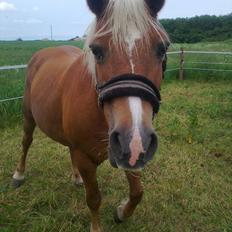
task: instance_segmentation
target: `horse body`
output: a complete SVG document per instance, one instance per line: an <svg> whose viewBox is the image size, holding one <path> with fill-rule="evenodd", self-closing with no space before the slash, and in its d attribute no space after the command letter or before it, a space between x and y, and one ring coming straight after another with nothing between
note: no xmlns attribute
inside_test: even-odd
<svg viewBox="0 0 232 232"><path fill-rule="evenodd" d="M107 144L103 142L106 138L108 129L103 112L98 106L97 95L95 88L88 73L82 64L83 62L83 51L75 47L67 46L45 49L35 54L29 63L27 83L25 94L25 101L24 108L31 114L39 128L47 135L51 138L67 146L71 149L78 148L98 163L102 162L104 157L106 160Z"/></svg>
<svg viewBox="0 0 232 232"><path fill-rule="evenodd" d="M33 139L33 133L36 125L49 137L65 146L69 147L73 170L73 179L76 184L84 183L86 194L86 201L91 213L91 232L100 232L99 208L101 203L101 196L98 186L96 174L98 165L108 157L112 166L124 170L129 184L129 199L125 201L117 208L116 217L117 221L123 221L132 215L136 207L142 198L143 190L140 180L141 170L153 157L157 147L157 138L153 126L153 119L158 112L161 98L159 91L166 62L166 51L169 43L167 35L156 19L157 14L164 4L164 0L86 0L89 8L96 16L95 22L92 26L87 38L84 52L77 47L66 46L44 49L36 53L29 63L23 104L24 116L23 154L15 172L13 176L13 187L18 187L23 183L27 153Z"/></svg>

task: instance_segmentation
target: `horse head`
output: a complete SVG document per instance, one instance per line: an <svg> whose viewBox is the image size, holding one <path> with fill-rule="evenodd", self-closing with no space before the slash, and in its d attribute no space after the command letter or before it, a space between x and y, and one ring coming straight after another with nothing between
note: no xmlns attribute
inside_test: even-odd
<svg viewBox="0 0 232 232"><path fill-rule="evenodd" d="M169 40L167 34L157 20L157 15L164 4L164 0L87 0L88 5L91 10L96 16L95 22L91 25L89 34L87 38L85 47L86 51L86 61L88 68L96 83L99 99L99 103L102 107L109 127L109 159L112 165L116 167L128 170L137 170L143 168L147 162L152 159L157 149L157 137L153 128L153 120L158 112L161 99L159 91L163 77L163 73L166 65L166 52L169 44Z"/></svg>

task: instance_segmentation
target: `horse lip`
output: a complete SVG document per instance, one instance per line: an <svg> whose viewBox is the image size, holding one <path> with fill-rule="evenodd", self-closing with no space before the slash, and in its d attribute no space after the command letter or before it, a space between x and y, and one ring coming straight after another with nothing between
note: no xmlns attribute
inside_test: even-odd
<svg viewBox="0 0 232 232"><path fill-rule="evenodd" d="M118 168L125 171L140 171L144 169L146 164L146 163L143 162L139 160L140 161L137 161L135 166L133 167L128 164L117 164Z"/></svg>
<svg viewBox="0 0 232 232"><path fill-rule="evenodd" d="M126 171L141 171L145 166L147 162L146 163L143 159L139 159L136 163L134 167L130 166L129 162L127 163L122 163L120 162L124 159L119 159L115 158L109 151L108 155L108 159L112 167L115 168Z"/></svg>

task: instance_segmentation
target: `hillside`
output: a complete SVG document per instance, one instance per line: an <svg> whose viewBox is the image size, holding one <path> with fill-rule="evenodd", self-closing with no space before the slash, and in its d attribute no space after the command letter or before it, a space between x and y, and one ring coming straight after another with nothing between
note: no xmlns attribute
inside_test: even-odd
<svg viewBox="0 0 232 232"><path fill-rule="evenodd" d="M167 31L171 38L172 42L179 43L193 43L205 41L223 41L232 38L232 13L224 16L211 16L207 15L201 16L197 16L192 18L188 18L166 19L160 20L161 23Z"/></svg>

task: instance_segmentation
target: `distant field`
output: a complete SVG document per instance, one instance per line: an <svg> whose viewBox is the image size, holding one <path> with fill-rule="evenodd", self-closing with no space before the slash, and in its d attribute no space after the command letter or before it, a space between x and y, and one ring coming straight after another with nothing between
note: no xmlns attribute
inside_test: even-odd
<svg viewBox="0 0 232 232"><path fill-rule="evenodd" d="M81 47L84 45L80 42L70 41L22 41L24 42L16 41L8 42L0 41L0 66L9 65L13 65L24 64L28 63L28 62L33 54L37 51L43 48L49 47L53 47L63 45L71 45Z"/></svg>
<svg viewBox="0 0 232 232"><path fill-rule="evenodd" d="M61 41L32 41L14 42L16 41L10 42L6 42L0 41L0 66L9 65L27 64L33 53L43 48L52 47L62 45L71 45L81 47L83 47L83 43L79 42ZM180 47L184 47L186 49L191 50L195 50L202 51L200 50L213 51L232 51L232 40L228 40L223 42L217 42L190 44L172 44L170 47L170 51L175 51L180 50Z"/></svg>
<svg viewBox="0 0 232 232"><path fill-rule="evenodd" d="M62 45L71 45L80 47L84 47L82 42L53 41L34 41L12 42L0 42L0 66L11 65L26 64L35 52L43 48ZM0 99L21 96L23 95L24 88L25 70L12 70L10 71L0 71ZM215 68L226 69L232 69L232 56L228 56L202 55L186 55L185 60L186 62L185 67ZM19 99L18 101L3 103L0 104L0 128L7 127L13 124L13 122L18 122L21 118L21 102ZM171 44L169 51L179 51L181 46L186 50L198 50L221 51L232 51L232 39L224 42L219 42L191 44ZM228 73L209 72L189 71L185 72L187 78L211 80L209 79L216 79L231 78L232 72ZM179 55L170 55L169 58L168 68L179 68ZM187 63L190 62L195 62L198 61L219 63L224 62L231 63L231 65L212 65ZM178 77L178 71L165 74L167 79L171 78L172 79Z"/></svg>
<svg viewBox="0 0 232 232"><path fill-rule="evenodd" d="M204 72L187 71L185 81L176 80L177 72L168 73L162 87L162 97L163 101L159 115L154 124L159 137L159 148L156 157L143 172L143 181L145 192L144 198L133 217L123 224L119 225L114 224L112 215L115 208L123 198L127 197L127 185L123 173L110 167L109 163L105 162L100 168L98 173L100 186L103 197L103 204L101 210L101 217L104 230L114 232L164 232L232 232L232 142L232 73ZM34 142L29 155L26 183L22 188L16 191L11 188L11 176L19 159L21 139L21 122L20 101L0 104L0 232L14 232L18 231L31 232L52 231L73 232L89 232L88 210L85 203L84 189L78 189L73 186L70 180L71 169L68 150L47 138L37 129ZM40 42L4 43L0 42L0 66L26 63L34 52L43 47L59 45L64 42ZM25 71L0 71L0 98L15 96L20 96L23 92ZM221 43L205 43L185 45L174 44L171 50L178 50L182 46L189 50L201 50L232 51L232 40ZM178 56L170 58L169 68L174 67L178 64ZM185 57L189 61L199 60L203 57ZM220 60L219 56L215 58L210 57L206 60ZM81 44L71 43L77 46Z"/></svg>
<svg viewBox="0 0 232 232"><path fill-rule="evenodd" d="M79 42L57 41L52 42L50 41L37 41L15 42L4 42L0 41L0 66L11 65L27 64L34 53L39 50L43 48L64 45L71 45L81 47L83 47L83 43ZM0 99L4 99L13 97L22 96L24 89L24 82L26 74L26 70L22 69L20 70L0 71ZM2 103L0 105L0 127L7 127L20 120L21 120L21 102L19 99L18 101Z"/></svg>

